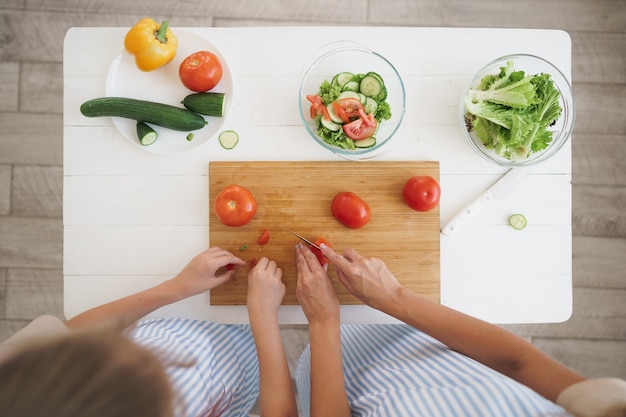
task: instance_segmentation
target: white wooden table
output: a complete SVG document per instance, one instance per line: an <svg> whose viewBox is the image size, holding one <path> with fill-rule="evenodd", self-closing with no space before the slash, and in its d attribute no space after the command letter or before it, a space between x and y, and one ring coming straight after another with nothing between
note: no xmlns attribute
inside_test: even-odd
<svg viewBox="0 0 626 417"><path fill-rule="evenodd" d="M71 28L66 35L64 54L64 311L68 319L89 308L148 287L174 276L193 256L208 247L208 162L212 160L341 160L315 144L302 127L297 109L300 70L312 51L333 40L352 40L365 44L391 61L402 75L407 92L406 113L398 144L380 160L440 160L442 195L440 204L442 225L462 207L499 178L507 169L485 162L468 146L459 127L458 104L464 88L476 71L494 58L513 53L531 53L548 59L571 80L571 40L565 32L549 30L349 27L345 28L292 27L288 28L183 28L210 40L228 61L235 88L232 110L224 128L237 130L241 138L237 147L229 152L221 148L216 138L191 153L162 157L137 148L120 135L110 118L83 118L78 108L87 99L104 96L108 68L120 53L127 28ZM560 322L568 319L572 310L571 167L571 147L569 142L555 157L538 166L496 205L482 212L451 237L441 236L441 303L494 323ZM247 323L246 306L210 306L208 293L157 310L152 316L175 316L205 319L228 323ZM366 306L342 306L342 322L394 323L391 318ZM281 323L307 323L299 306L281 306ZM514 231L506 222L512 212L524 212L530 224L524 231ZM273 98L271 106L266 105L267 96Z"/></svg>

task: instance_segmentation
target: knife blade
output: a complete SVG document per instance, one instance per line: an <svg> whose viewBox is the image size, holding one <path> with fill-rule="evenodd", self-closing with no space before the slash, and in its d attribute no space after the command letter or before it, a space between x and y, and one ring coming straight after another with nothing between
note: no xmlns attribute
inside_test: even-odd
<svg viewBox="0 0 626 417"><path fill-rule="evenodd" d="M317 245L304 237L293 231L287 228L285 229L309 245L321 251L321 248Z"/></svg>
<svg viewBox="0 0 626 417"><path fill-rule="evenodd" d="M488 189L467 205L448 221L441 229L441 233L447 236L451 236L457 231L476 214L486 207L493 204L517 184L527 173L532 168L526 165L521 167L516 167L511 169Z"/></svg>

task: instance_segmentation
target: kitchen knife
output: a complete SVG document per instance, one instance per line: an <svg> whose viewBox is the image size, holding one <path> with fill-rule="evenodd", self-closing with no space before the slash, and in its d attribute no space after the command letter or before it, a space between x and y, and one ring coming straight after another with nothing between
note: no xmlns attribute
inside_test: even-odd
<svg viewBox="0 0 626 417"><path fill-rule="evenodd" d="M527 166L513 168L488 189L471 202L461 210L442 227L441 233L447 236L451 236L476 214L489 205L493 204L518 183L521 179L531 168Z"/></svg>
<svg viewBox="0 0 626 417"><path fill-rule="evenodd" d="M285 228L287 230L295 236L297 237L309 245L321 251L321 249L319 246L307 239L293 231L289 229Z"/></svg>

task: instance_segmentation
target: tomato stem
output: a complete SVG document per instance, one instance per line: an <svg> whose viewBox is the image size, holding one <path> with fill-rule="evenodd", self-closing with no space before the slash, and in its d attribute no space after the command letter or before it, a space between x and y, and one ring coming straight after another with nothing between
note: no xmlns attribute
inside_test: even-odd
<svg viewBox="0 0 626 417"><path fill-rule="evenodd" d="M164 20L161 25L157 32L155 34L156 39L160 41L162 43L167 43L168 41L167 36L166 36L169 23L167 20Z"/></svg>

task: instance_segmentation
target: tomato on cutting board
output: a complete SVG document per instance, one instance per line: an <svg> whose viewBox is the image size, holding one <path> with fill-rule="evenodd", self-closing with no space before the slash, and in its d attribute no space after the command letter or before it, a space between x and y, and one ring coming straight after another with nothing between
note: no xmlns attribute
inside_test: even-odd
<svg viewBox="0 0 626 417"><path fill-rule="evenodd" d="M179 76L181 81L185 87L193 91L200 92L204 92L212 89L217 86L222 77L223 69L218 57L214 54L208 51L199 51L191 54L183 60L179 68Z"/></svg>
<svg viewBox="0 0 626 417"><path fill-rule="evenodd" d="M441 190L439 183L432 176L414 176L407 181L403 189L403 198L407 205L414 210L423 212L431 210L437 206L440 200Z"/></svg>
<svg viewBox="0 0 626 417"><path fill-rule="evenodd" d="M317 248L313 246L309 246L309 248L316 256L321 265L323 266L329 263L328 259L322 255L321 251L317 249ZM317 238L314 242L315 245L319 247L323 244L332 249L332 245L326 239L322 238Z"/></svg>
<svg viewBox="0 0 626 417"><path fill-rule="evenodd" d="M270 230L268 229L264 229L257 241L258 244L260 245L264 245L268 243L270 238Z"/></svg>
<svg viewBox="0 0 626 417"><path fill-rule="evenodd" d="M371 215L371 211L369 205L357 195L351 192L341 192L336 194L331 204L331 210L335 219L349 228L356 229L361 228L369 222Z"/></svg>
<svg viewBox="0 0 626 417"><path fill-rule="evenodd" d="M214 202L214 211L219 220L225 225L230 226L242 226L248 223L254 216L257 209L257 205L253 195L247 188L234 184L223 188L218 194Z"/></svg>

